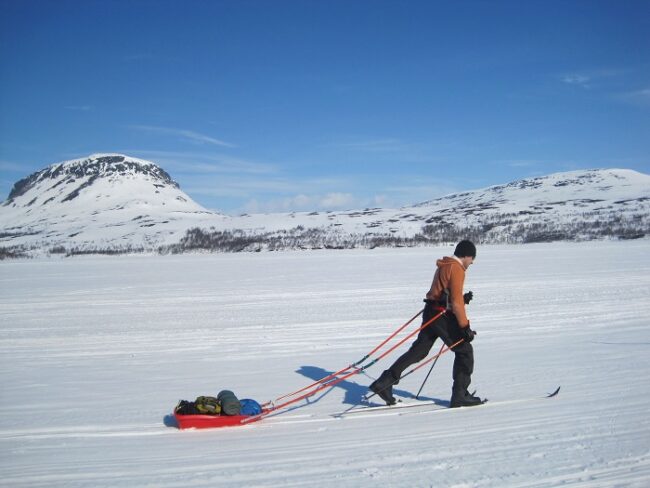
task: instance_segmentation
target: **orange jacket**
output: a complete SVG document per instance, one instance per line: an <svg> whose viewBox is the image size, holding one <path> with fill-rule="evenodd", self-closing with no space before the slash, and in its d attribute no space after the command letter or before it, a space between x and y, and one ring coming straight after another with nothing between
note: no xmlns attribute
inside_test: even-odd
<svg viewBox="0 0 650 488"><path fill-rule="evenodd" d="M445 257L436 262L437 267L431 287L426 296L427 299L434 300L440 300L444 291L447 290L451 310L455 316L459 324L463 328L469 326L469 320L466 314L463 293L463 288L465 276L465 268L458 260L452 257Z"/></svg>

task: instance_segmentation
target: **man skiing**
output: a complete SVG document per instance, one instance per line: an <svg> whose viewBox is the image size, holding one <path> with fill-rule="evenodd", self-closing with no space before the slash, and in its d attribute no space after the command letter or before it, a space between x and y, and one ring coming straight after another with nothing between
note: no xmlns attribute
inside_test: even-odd
<svg viewBox="0 0 650 488"><path fill-rule="evenodd" d="M411 365L425 358L435 342L439 337L449 347L461 339L464 341L454 347L455 358L453 368L453 382L450 406L455 407L479 405L483 402L481 398L472 395L468 392L474 365L473 348L470 343L476 334L470 327L465 308L472 298L472 292L463 294L465 273L476 257L476 247L470 240L463 240L457 244L453 257L445 257L437 261L437 267L431 287L426 296L422 324L426 323L444 309L444 313L432 323L420 331L417 338L408 350L388 369L383 372L378 379L368 387L389 405L396 403L392 393L392 387L399 382L402 372Z"/></svg>

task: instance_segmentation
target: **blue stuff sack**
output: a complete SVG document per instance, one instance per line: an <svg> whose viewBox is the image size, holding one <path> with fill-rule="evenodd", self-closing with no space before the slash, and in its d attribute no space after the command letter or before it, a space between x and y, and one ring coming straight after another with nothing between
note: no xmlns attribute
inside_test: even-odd
<svg viewBox="0 0 650 488"><path fill-rule="evenodd" d="M252 399L240 399L241 409L241 415L257 415L262 413L262 409L259 403Z"/></svg>

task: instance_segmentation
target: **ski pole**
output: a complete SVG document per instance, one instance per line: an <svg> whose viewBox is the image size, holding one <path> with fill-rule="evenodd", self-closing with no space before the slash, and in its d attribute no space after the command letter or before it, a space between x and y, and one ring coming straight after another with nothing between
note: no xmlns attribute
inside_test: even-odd
<svg viewBox="0 0 650 488"><path fill-rule="evenodd" d="M423 310L420 311L390 335L383 341L359 360L340 370L322 378L313 383L293 392L284 395L277 398L272 402L271 401L264 404L264 406L271 404L292 396L296 395L317 385L325 383L332 379L361 364L380 349L423 313Z"/></svg>
<svg viewBox="0 0 650 488"><path fill-rule="evenodd" d="M437 360L437 358L449 351L464 341L465 340L461 339L450 346L446 348L445 347L441 348L440 352L425 361L412 369L408 372L401 376L400 379L401 380L408 376L417 370L426 365L432 361ZM373 392L371 395L365 397L366 401L378 394Z"/></svg>
<svg viewBox="0 0 650 488"><path fill-rule="evenodd" d="M440 351L438 354L426 376L418 392L414 398L419 399L419 396L423 388L439 358L442 351L445 346L444 342L441 347Z"/></svg>

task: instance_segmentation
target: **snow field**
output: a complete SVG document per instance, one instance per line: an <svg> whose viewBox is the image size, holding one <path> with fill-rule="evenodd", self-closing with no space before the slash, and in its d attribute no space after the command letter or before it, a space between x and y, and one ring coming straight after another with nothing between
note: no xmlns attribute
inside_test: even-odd
<svg viewBox="0 0 650 488"><path fill-rule="evenodd" d="M650 422L647 417L650 382L650 269L648 240L628 242L601 242L479 247L477 260L467 273L466 288L475 292L467 313L479 334L474 342L476 365L473 386L492 402L480 408L453 410L406 409L338 419L332 416L357 402L377 375L405 350L410 340L364 375L353 376L307 405L249 426L201 431L178 431L169 418L175 402L231 388L239 397L265 401L306 385L357 360L418 311L433 275L435 260L454 248L390 249L214 255L103 257L5 262L0 264L0 407L0 487L346 486L527 487L644 487L650 485ZM450 396L452 356L442 355L422 394L443 404ZM418 391L427 367L400 382L394 391L405 396ZM563 385L557 399L527 400L552 391Z"/></svg>

